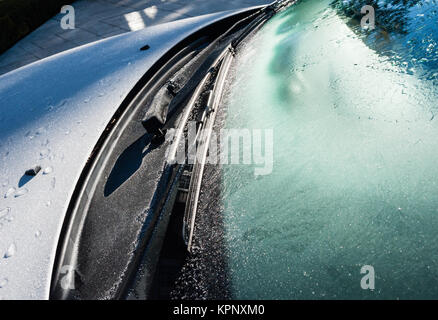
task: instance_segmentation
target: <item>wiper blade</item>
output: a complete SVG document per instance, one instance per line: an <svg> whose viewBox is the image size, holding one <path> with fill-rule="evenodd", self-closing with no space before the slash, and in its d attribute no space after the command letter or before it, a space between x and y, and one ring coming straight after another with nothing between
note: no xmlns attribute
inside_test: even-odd
<svg viewBox="0 0 438 320"><path fill-rule="evenodd" d="M195 162L189 189L189 196L185 211L183 231L183 237L186 242L188 252L192 251L193 235L202 181L206 160L214 125L220 102L225 86L225 80L231 65L234 55L231 46L226 50L218 68L218 70L214 77L213 84L213 88L209 93L208 103L205 107L201 120L201 125L198 129L196 145L197 154L195 158ZM190 147L194 148L195 144Z"/></svg>
<svg viewBox="0 0 438 320"><path fill-rule="evenodd" d="M157 142L164 141L164 136L168 127L172 126L173 114L183 106L184 110L180 116L178 127L168 154L167 164L171 166L176 164L178 147L185 138L184 133L191 115L194 111L196 105L203 93L208 93L209 98L207 104L204 108L201 119L198 123L195 141L189 141L188 155L192 154L192 150L197 150L190 183L184 216L183 237L189 253L192 249L192 243L198 203L205 163L214 123L224 88L226 76L230 68L235 52L246 37L257 29L278 12L297 1L286 0L273 3L238 21L207 46L208 56L181 89L169 88L168 84L160 90L161 94L157 95L159 102L147 111L142 123L146 130L155 136ZM188 162L189 155L184 161Z"/></svg>

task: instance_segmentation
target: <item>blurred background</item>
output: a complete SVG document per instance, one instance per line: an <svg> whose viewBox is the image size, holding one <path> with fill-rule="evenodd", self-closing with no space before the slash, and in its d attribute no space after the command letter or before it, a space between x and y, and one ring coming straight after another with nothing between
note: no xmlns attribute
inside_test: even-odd
<svg viewBox="0 0 438 320"><path fill-rule="evenodd" d="M146 28L150 26L172 21L216 12L241 8L273 2L273 0L117 0L80 0L76 1L68 0L0 0L0 75L35 61L72 48L108 37L135 30ZM75 15L75 29L62 30L60 22L64 14L60 13L61 7L69 4L74 7Z"/></svg>

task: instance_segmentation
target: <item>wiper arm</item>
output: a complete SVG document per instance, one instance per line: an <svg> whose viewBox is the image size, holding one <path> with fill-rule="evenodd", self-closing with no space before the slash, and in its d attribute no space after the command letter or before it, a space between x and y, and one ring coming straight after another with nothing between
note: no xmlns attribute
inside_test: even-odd
<svg viewBox="0 0 438 320"><path fill-rule="evenodd" d="M176 92L175 88L168 85L160 90L156 98L142 120L142 124L147 132L154 136L153 143L159 144L164 141L164 136L166 132L164 128L168 119L173 111L186 100L188 94L192 93L197 84L202 79L197 71L180 91ZM241 34L231 42L231 51L235 50L237 47L246 36L265 21L269 19L283 8L297 1L295 0L279 0L238 21L212 42L208 47L215 47L222 41L240 29L242 30ZM205 69L200 68L201 73L205 73ZM243 27L246 23L247 25Z"/></svg>
<svg viewBox="0 0 438 320"><path fill-rule="evenodd" d="M226 76L230 68L236 50L245 38L282 9L296 2L296 0L280 0L259 10L253 14L237 22L219 37L212 42L208 47L214 47L219 46L220 53L214 50L185 85L177 92L168 85L162 88L161 103L157 104L147 112L142 122L147 132L154 135L157 142L164 141L165 129L172 113L178 110L180 106L184 106L184 111L180 118L178 127L168 154L168 164L173 166L176 162L178 148L184 136L184 131L199 99L203 92L208 92L209 96L207 104L204 109L201 120L198 127L195 141L189 141L188 155L192 155L192 150L197 150L189 188L184 218L183 236L189 253L192 249L194 228L205 163L215 120L224 88ZM191 97L187 103L187 95L191 93ZM239 31L236 37L229 37Z"/></svg>

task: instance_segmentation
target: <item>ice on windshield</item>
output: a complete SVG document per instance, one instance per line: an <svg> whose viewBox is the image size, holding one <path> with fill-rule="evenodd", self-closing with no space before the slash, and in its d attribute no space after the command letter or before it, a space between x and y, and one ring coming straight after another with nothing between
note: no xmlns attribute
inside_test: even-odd
<svg viewBox="0 0 438 320"><path fill-rule="evenodd" d="M230 273L233 297L238 299L333 298L359 299L400 298L438 298L438 180L438 133L437 46L436 1L376 1L376 29L362 30L357 19L351 19L364 1L302 1L275 17L240 51L232 85L227 100L227 128L274 129L274 167L271 175L255 177L253 167L245 165L225 165L223 173L223 200ZM375 290L364 290L361 286L361 267L371 265L375 271Z"/></svg>

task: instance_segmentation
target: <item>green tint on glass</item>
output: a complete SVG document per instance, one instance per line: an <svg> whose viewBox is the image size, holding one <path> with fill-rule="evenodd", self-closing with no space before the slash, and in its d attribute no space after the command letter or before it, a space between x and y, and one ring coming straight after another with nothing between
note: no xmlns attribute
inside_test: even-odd
<svg viewBox="0 0 438 320"><path fill-rule="evenodd" d="M248 42L239 55L232 85L226 101L228 111L226 128L274 129L274 169L271 175L254 177L254 166L236 165L225 166L223 173L223 200L226 237L233 299L305 299L338 298L353 299L438 298L438 120L434 116L438 109L438 91L433 81L407 72L389 57L368 46L359 35L351 30L328 1L302 1L274 18ZM376 278L374 291L362 290L360 269L364 264L375 267Z"/></svg>

